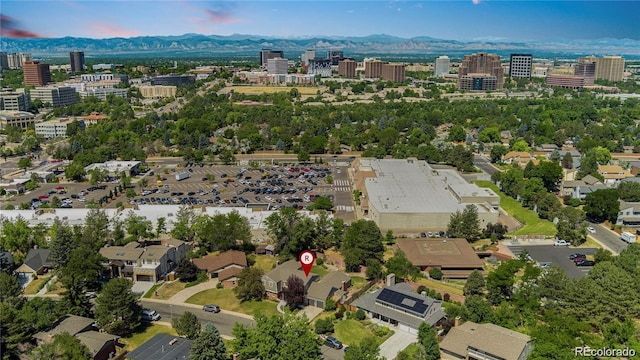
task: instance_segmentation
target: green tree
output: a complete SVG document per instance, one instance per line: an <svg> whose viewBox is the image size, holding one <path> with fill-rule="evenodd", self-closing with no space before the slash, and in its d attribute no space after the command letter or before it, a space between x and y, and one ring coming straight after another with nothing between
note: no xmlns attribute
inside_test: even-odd
<svg viewBox="0 0 640 360"><path fill-rule="evenodd" d="M585 199L584 211L587 217L596 221L601 222L606 220L615 223L620 209L620 204L618 200L618 190L614 188L615 189L601 189L588 194Z"/></svg>
<svg viewBox="0 0 640 360"><path fill-rule="evenodd" d="M418 268L413 265L407 258L404 252L398 249L395 252L393 257L389 258L385 264L386 270L387 268L387 273L391 274L391 273L395 274L398 279L410 279L414 280L420 272Z"/></svg>
<svg viewBox="0 0 640 360"><path fill-rule="evenodd" d="M518 140L511 146L511 150L513 151L520 152L530 152L530 148L526 141L521 139L522 140Z"/></svg>
<svg viewBox="0 0 640 360"><path fill-rule="evenodd" d="M166 218L164 217L160 217L157 219L156 230L156 239L158 239L161 234L163 234L166 230Z"/></svg>
<svg viewBox="0 0 640 360"><path fill-rule="evenodd" d="M350 345L349 350L344 353L344 360L379 360L383 359L380 355L380 350L376 338L372 336L368 336L355 345Z"/></svg>
<svg viewBox="0 0 640 360"><path fill-rule="evenodd" d="M237 247L237 240L247 244L251 238L251 229L247 218L243 217L237 211L233 211L227 214L217 214L212 217L204 215L199 217L195 222L192 228L201 245L205 246L211 250L220 250L225 251Z"/></svg>
<svg viewBox="0 0 640 360"><path fill-rule="evenodd" d="M324 210L329 211L333 208L333 204L330 198L325 196L316 196L313 201L313 203L309 206L309 210Z"/></svg>
<svg viewBox="0 0 640 360"><path fill-rule="evenodd" d="M0 271L0 289L3 289L0 292L0 302L11 302L20 296L22 292L21 286L19 281L17 277L11 274L9 274L3 271Z"/></svg>
<svg viewBox="0 0 640 360"><path fill-rule="evenodd" d="M19 168L23 169L25 173L28 168L32 167L32 162L30 158L24 157L26 158L21 158L19 159L17 164L18 168Z"/></svg>
<svg viewBox="0 0 640 360"><path fill-rule="evenodd" d="M49 246L50 252L50 260L56 269L60 269L65 267L69 260L71 254L74 249L78 248L80 244L77 243L72 230L69 226L56 220L52 228L52 232L51 241Z"/></svg>
<svg viewBox="0 0 640 360"><path fill-rule="evenodd" d="M508 153L508 149L503 145L496 145L491 148L490 157L492 163L498 163L502 161L502 157Z"/></svg>
<svg viewBox="0 0 640 360"><path fill-rule="evenodd" d="M619 194L620 200L628 202L640 202L640 183L633 181L624 181L619 184L617 189Z"/></svg>
<svg viewBox="0 0 640 360"><path fill-rule="evenodd" d="M450 216L450 221L447 228L447 233L451 234L452 236L465 239L470 242L476 241L480 236L482 232L480 230L480 222L478 214L478 208L474 205L468 204L462 212L458 211Z"/></svg>
<svg viewBox="0 0 640 360"><path fill-rule="evenodd" d="M463 127L459 125L455 125L449 130L448 140L454 142L460 142L464 141L466 137L466 133Z"/></svg>
<svg viewBox="0 0 640 360"><path fill-rule="evenodd" d="M491 322L493 318L493 311L490 303L485 300L481 297L477 295L470 295L465 298L465 306L468 312L468 315L467 319L472 322L481 323Z"/></svg>
<svg viewBox="0 0 640 360"><path fill-rule="evenodd" d="M195 338L189 353L189 358L193 360L228 360L228 355L226 346L217 329L214 325L208 323L198 334Z"/></svg>
<svg viewBox="0 0 640 360"><path fill-rule="evenodd" d="M265 298L266 295L264 285L262 282L263 271L259 268L253 267L248 267L243 269L238 276L238 280L237 285L234 291L238 299L242 301L250 301L254 300L259 301Z"/></svg>
<svg viewBox="0 0 640 360"><path fill-rule="evenodd" d="M196 280L197 276L198 276L199 270L196 265L187 259L183 259L178 265L176 269L176 275L181 282L190 282Z"/></svg>
<svg viewBox="0 0 640 360"><path fill-rule="evenodd" d="M561 162L561 166L566 169L572 169L573 167L573 157L570 152L566 152L563 156Z"/></svg>
<svg viewBox="0 0 640 360"><path fill-rule="evenodd" d="M51 202L50 204L51 208L60 208L62 204L62 202L60 198L56 196L54 196L51 198Z"/></svg>
<svg viewBox="0 0 640 360"><path fill-rule="evenodd" d="M494 306L500 303L504 300L510 300L513 292L513 287L515 283L515 275L523 266L522 262L518 260L509 260L500 264L497 269L489 273L486 279L487 293L487 298Z"/></svg>
<svg viewBox="0 0 640 360"><path fill-rule="evenodd" d="M382 278L383 276L382 265L379 260L375 259L367 259L366 262L366 270L365 275L368 280L371 280L376 281Z"/></svg>
<svg viewBox="0 0 640 360"><path fill-rule="evenodd" d="M304 303L305 295L305 291L304 282L300 278L295 275L291 275L287 278L286 285L283 291L283 298L291 310L295 309L296 306Z"/></svg>
<svg viewBox="0 0 640 360"><path fill-rule="evenodd" d="M178 334L192 340L196 338L200 332L202 326L196 315L186 310L181 316L176 318L172 320L172 325Z"/></svg>
<svg viewBox="0 0 640 360"><path fill-rule="evenodd" d="M111 280L103 286L102 290L96 300L96 304L95 313L98 326L102 329L111 334L122 336L128 336L134 332L141 322L141 313L142 309L138 302L139 294L131 292L131 281L125 278L116 278Z"/></svg>
<svg viewBox="0 0 640 360"><path fill-rule="evenodd" d="M571 242L575 245L582 243L586 238L586 232L585 214L581 209L569 207L563 207L558 213L558 221L556 225L558 238L567 240Z"/></svg>
<svg viewBox="0 0 640 360"><path fill-rule="evenodd" d="M440 350L435 329L426 322L422 322L419 327L418 332L418 342L421 347L424 351L425 355L424 359L429 360L440 360Z"/></svg>
<svg viewBox="0 0 640 360"><path fill-rule="evenodd" d="M485 290L485 280L483 274L479 270L475 270L470 273L463 289L463 293L465 296L474 295L483 295Z"/></svg>
<svg viewBox="0 0 640 360"><path fill-rule="evenodd" d="M383 238L380 230L376 224L372 221L364 220L359 220L352 223L346 232L342 246L342 251L347 269L350 271L358 270L360 265L365 265L366 259L375 259L382 262L382 256L384 251Z"/></svg>
<svg viewBox="0 0 640 360"><path fill-rule="evenodd" d="M500 186L502 191L506 194L510 196L515 198L518 194L523 185L524 179L523 173L521 169L515 167L511 167L505 172L501 173L500 178Z"/></svg>
<svg viewBox="0 0 640 360"><path fill-rule="evenodd" d="M83 166L79 163L75 161L73 163L65 167L65 177L68 179L75 181L82 181L85 175L85 171Z"/></svg>
<svg viewBox="0 0 640 360"><path fill-rule="evenodd" d="M55 335L52 343L45 343L35 348L31 354L31 359L38 360L83 360L90 359L91 357L89 349L77 338L66 332L61 334Z"/></svg>
<svg viewBox="0 0 640 360"><path fill-rule="evenodd" d="M523 186L520 192L520 196L524 205L532 208L547 191L544 186L543 179L536 177L530 178L525 181Z"/></svg>
<svg viewBox="0 0 640 360"><path fill-rule="evenodd" d="M82 246L71 251L68 261L66 266L62 268L61 273L59 277L63 285L66 290L63 294L63 301L69 313L80 316L87 316L90 314L92 305L84 294L89 284L97 280L98 276L102 270L102 261L105 259L99 254L85 246Z"/></svg>

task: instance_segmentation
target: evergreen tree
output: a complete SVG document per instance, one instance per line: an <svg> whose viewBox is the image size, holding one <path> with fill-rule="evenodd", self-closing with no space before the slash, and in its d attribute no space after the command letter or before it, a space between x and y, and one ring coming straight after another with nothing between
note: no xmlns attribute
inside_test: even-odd
<svg viewBox="0 0 640 360"><path fill-rule="evenodd" d="M479 270L474 270L468 277L464 287L463 292L465 296L472 295L483 295L485 288L485 280L482 274Z"/></svg>
<svg viewBox="0 0 640 360"><path fill-rule="evenodd" d="M39 346L34 349L31 354L31 359L36 360L84 360L91 359L90 351L79 339L66 332L56 335L51 343L46 343Z"/></svg>
<svg viewBox="0 0 640 360"><path fill-rule="evenodd" d="M243 269L238 276L238 280L237 285L234 291L236 295L241 301L262 300L265 296L265 290L264 285L261 280L263 273L261 269L253 267L248 267Z"/></svg>
<svg viewBox="0 0 640 360"><path fill-rule="evenodd" d="M99 327L112 334L122 336L130 335L140 324L142 309L138 302L138 295L131 291L131 281L125 278L114 278L104 285L102 290L96 301L95 315Z"/></svg>
<svg viewBox="0 0 640 360"><path fill-rule="evenodd" d="M180 317L173 319L172 324L173 327L179 335L184 336L189 339L195 339L199 333L201 329L201 324L196 315L186 310Z"/></svg>
<svg viewBox="0 0 640 360"><path fill-rule="evenodd" d="M226 360L228 357L226 346L221 337L217 328L211 324L207 324L205 327L195 338L189 354L190 359L195 360Z"/></svg>

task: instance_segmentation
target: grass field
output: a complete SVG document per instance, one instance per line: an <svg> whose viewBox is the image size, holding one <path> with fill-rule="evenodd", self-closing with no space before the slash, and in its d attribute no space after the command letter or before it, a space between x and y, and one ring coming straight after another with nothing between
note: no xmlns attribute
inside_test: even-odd
<svg viewBox="0 0 640 360"><path fill-rule="evenodd" d="M406 355L407 360L408 359L413 359L418 358L418 352L420 345L416 344L418 343L413 343L408 346L403 350L401 352L398 356L398 357L402 356L400 354Z"/></svg>
<svg viewBox="0 0 640 360"><path fill-rule="evenodd" d="M430 279L422 278L417 278L416 282L429 288L436 290L440 290L444 291L448 293L463 296L463 285L454 283L445 283Z"/></svg>
<svg viewBox="0 0 640 360"><path fill-rule="evenodd" d="M312 267L311 272L320 276L321 277L325 276L328 272L328 271L325 267L316 265Z"/></svg>
<svg viewBox="0 0 640 360"><path fill-rule="evenodd" d="M186 303L201 305L210 304L215 304L221 307L221 309L243 313L249 315L254 315L255 311L259 310L265 315L269 316L278 314L276 307L276 303L268 300L244 302L242 304L236 297L232 289L210 289L197 293L186 300Z"/></svg>
<svg viewBox="0 0 640 360"><path fill-rule="evenodd" d="M164 283L159 287L153 287L145 294L145 298L148 298L165 300L169 299L176 294L185 288L187 283L182 282L178 280ZM157 289L158 295L159 296L155 296L154 293Z"/></svg>
<svg viewBox="0 0 640 360"><path fill-rule="evenodd" d="M131 351L139 346L143 343L150 339L154 336L158 334L165 333L165 334L178 335L172 327L163 325L155 324L147 324L142 331L133 335L129 338L121 338L120 341L125 344L125 350Z"/></svg>
<svg viewBox="0 0 640 360"><path fill-rule="evenodd" d="M518 201L508 196L500 191L497 186L489 181L481 181L479 180L475 182L478 186L491 189L499 195L501 201L500 206L509 214L524 224L524 226L511 234L514 235L539 235L554 236L557 232L554 224L548 220L540 219L534 211L522 207L522 206Z"/></svg>
<svg viewBox="0 0 640 360"><path fill-rule="evenodd" d="M334 336L339 340L345 344L358 344L364 339L368 337L376 337L373 333L359 321L352 319L338 321L335 325Z"/></svg>
<svg viewBox="0 0 640 360"><path fill-rule="evenodd" d="M254 265L252 266L259 268L265 273L267 273L272 270L278 259L274 256L264 255L258 255L260 256L256 256L256 261Z"/></svg>
<svg viewBox="0 0 640 360"><path fill-rule="evenodd" d="M351 279L352 287L358 289L362 288L367 282L365 278L356 276L352 276Z"/></svg>
<svg viewBox="0 0 640 360"><path fill-rule="evenodd" d="M265 93L270 94L280 92L287 92L291 91L294 87L267 86L234 86L230 88L235 92L242 94L261 94ZM316 95L319 88L317 87L295 87L298 90L301 95Z"/></svg>

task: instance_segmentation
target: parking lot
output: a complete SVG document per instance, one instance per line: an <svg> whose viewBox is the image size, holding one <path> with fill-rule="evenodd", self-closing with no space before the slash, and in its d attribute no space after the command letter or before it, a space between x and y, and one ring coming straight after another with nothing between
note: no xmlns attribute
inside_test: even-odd
<svg viewBox="0 0 640 360"><path fill-rule="evenodd" d="M589 273L591 267L587 266L584 267L575 265L573 261L569 259L569 255L577 253L587 255L592 255L596 252L597 248L585 248L563 247L559 247L551 245L528 245L526 246L508 246L515 256L519 256L525 249L537 263L549 263L560 267L565 270L569 278L579 278L584 276Z"/></svg>

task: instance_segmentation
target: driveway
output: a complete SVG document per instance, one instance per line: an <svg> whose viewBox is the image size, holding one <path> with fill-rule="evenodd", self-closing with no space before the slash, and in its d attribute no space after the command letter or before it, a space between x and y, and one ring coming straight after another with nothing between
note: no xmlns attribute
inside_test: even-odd
<svg viewBox="0 0 640 360"><path fill-rule="evenodd" d="M170 298L167 302L176 303L184 303L187 299L196 294L203 291L211 289L216 288L218 281L216 280L209 280L209 281L187 288L179 292Z"/></svg>
<svg viewBox="0 0 640 360"><path fill-rule="evenodd" d="M595 253L597 249L593 248L556 247L552 245L510 245L509 248L517 258L522 251L526 250L533 259L539 263L549 262L564 269L569 278L579 278L587 275L591 268L592 267L584 267L576 266L569 258L570 254L578 253L587 255L591 255Z"/></svg>
<svg viewBox="0 0 640 360"><path fill-rule="evenodd" d="M380 346L380 355L387 359L391 360L396 358L397 354L403 350L409 345L417 341L417 335L406 332L395 327L392 329L396 332L384 342Z"/></svg>
<svg viewBox="0 0 640 360"><path fill-rule="evenodd" d="M133 293L141 293L140 297L142 298L155 284L156 283L144 281L138 281L133 284L133 285L131 289Z"/></svg>

